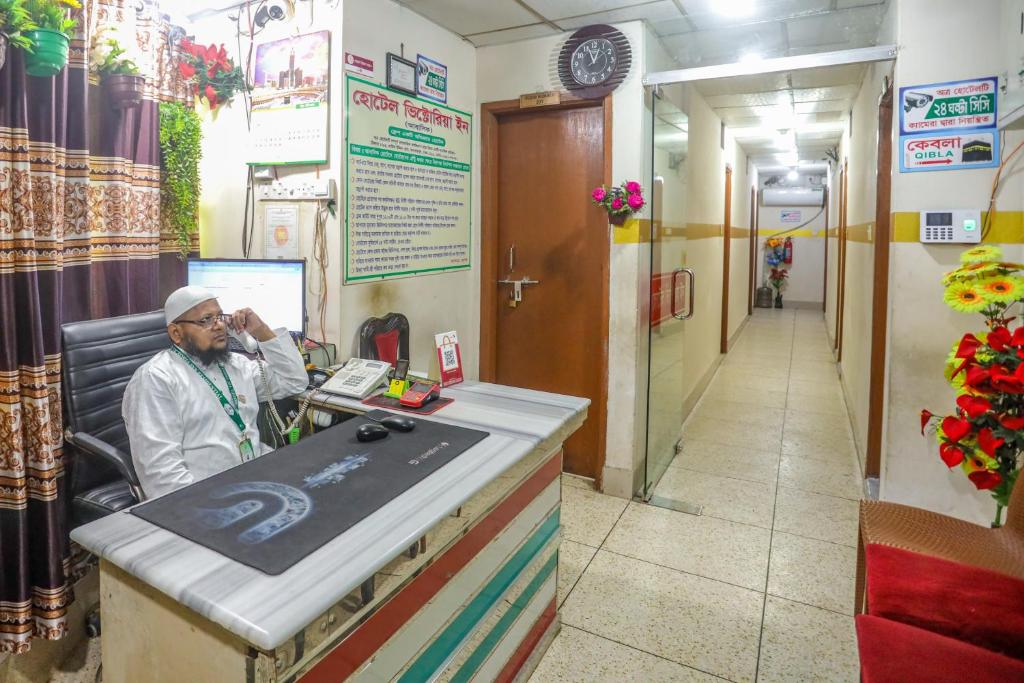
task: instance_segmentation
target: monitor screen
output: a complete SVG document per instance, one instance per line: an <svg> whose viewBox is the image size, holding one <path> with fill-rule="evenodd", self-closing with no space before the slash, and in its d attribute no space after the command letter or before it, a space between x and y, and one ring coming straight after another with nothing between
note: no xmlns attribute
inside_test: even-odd
<svg viewBox="0 0 1024 683"><path fill-rule="evenodd" d="M301 260L270 260L190 259L188 263L188 284L203 287L215 293L223 311L227 313L246 307L253 309L272 329L283 327L292 333L305 333L305 262Z"/></svg>

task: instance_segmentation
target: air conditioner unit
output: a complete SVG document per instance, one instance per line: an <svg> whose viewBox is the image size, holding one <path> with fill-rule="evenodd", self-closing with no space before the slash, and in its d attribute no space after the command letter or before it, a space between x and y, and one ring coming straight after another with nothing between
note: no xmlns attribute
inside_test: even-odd
<svg viewBox="0 0 1024 683"><path fill-rule="evenodd" d="M824 190L820 188L797 188L785 189L767 188L762 191L762 206L783 206L787 207L796 206L824 206Z"/></svg>

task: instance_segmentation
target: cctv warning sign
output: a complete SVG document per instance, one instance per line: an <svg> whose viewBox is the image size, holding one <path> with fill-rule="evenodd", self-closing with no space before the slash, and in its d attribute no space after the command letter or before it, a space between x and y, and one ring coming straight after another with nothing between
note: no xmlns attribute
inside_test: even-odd
<svg viewBox="0 0 1024 683"><path fill-rule="evenodd" d="M900 88L900 134L906 135L968 129L992 128L996 126L997 77L988 77L968 80L904 87Z"/></svg>

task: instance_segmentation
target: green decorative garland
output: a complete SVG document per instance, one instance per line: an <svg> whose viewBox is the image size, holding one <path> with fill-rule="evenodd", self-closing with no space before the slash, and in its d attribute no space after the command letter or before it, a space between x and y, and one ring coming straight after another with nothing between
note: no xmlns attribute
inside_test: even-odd
<svg viewBox="0 0 1024 683"><path fill-rule="evenodd" d="M159 108L160 120L159 138L162 161L162 173L160 197L161 220L165 228L177 235L181 260L188 257L191 235L197 231L200 185L198 162L201 157L201 124L198 115L191 109L179 103L161 103Z"/></svg>

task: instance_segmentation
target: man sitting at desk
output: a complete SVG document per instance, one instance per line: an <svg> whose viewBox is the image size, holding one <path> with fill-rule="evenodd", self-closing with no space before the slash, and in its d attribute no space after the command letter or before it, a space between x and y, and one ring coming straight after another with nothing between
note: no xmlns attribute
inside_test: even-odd
<svg viewBox="0 0 1024 683"><path fill-rule="evenodd" d="M157 354L135 372L126 389L122 406L135 468L146 498L162 495L273 450L260 442L257 424L259 397L279 399L302 392L309 383L301 355L285 329L271 330L249 307L225 315L212 292L192 286L178 289L168 297L164 307L167 330L174 346ZM261 370L260 362L227 350L228 325L238 332L247 332L257 339L266 359Z"/></svg>

